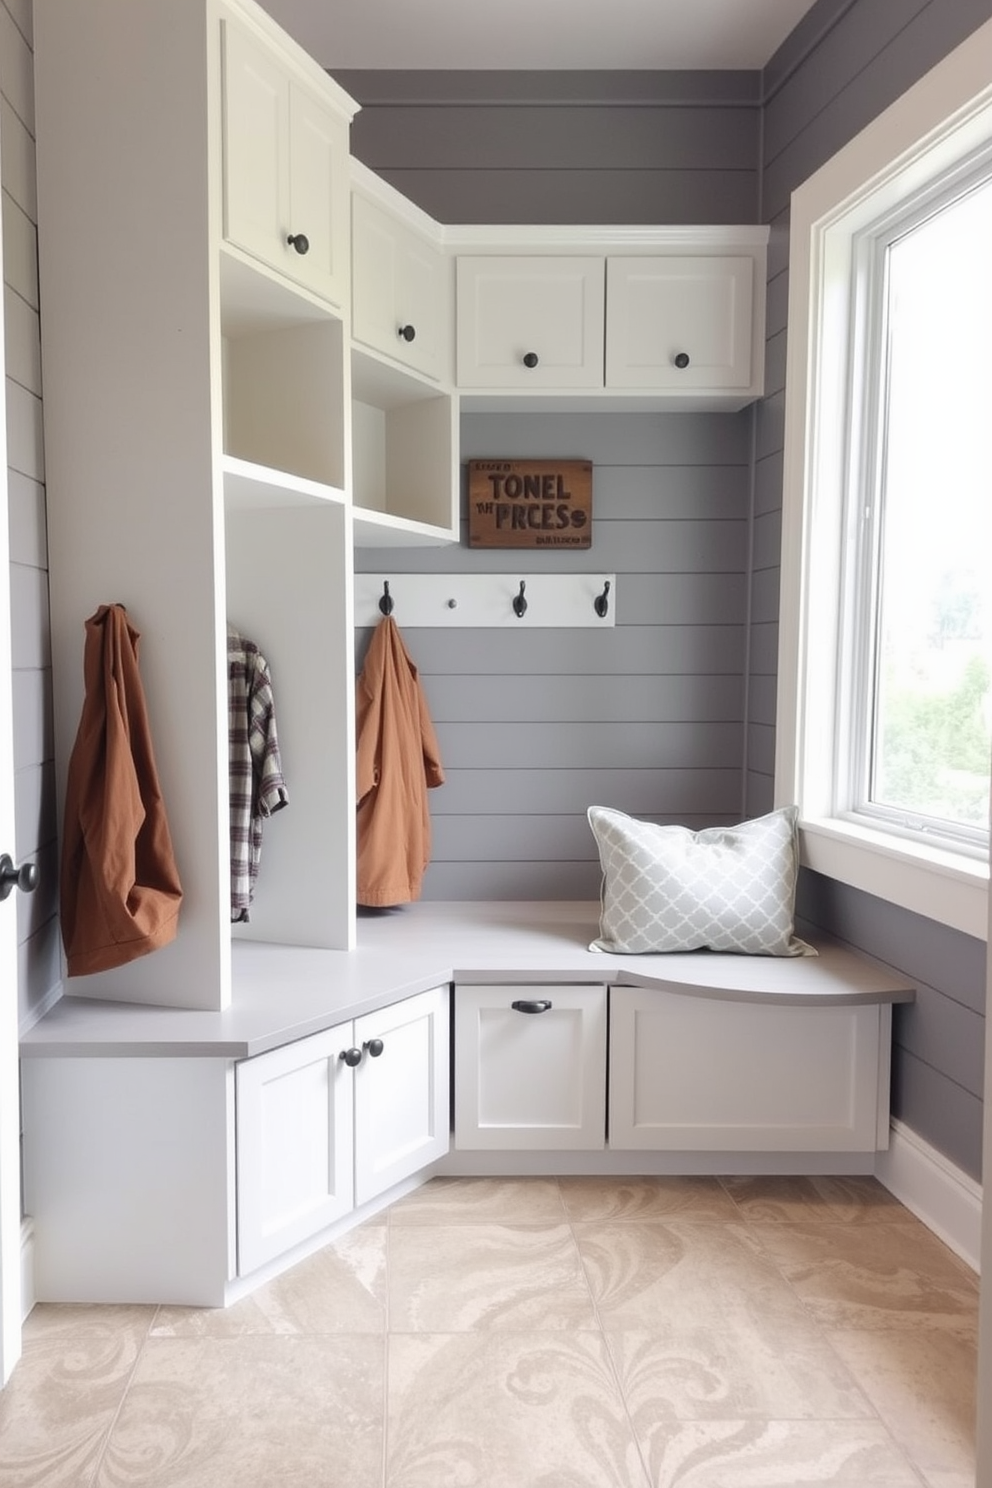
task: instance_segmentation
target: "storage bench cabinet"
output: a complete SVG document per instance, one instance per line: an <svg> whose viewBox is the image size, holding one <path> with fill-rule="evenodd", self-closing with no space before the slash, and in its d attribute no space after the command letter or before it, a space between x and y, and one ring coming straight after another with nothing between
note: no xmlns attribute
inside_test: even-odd
<svg viewBox="0 0 992 1488"><path fill-rule="evenodd" d="M154 1302L217 1306L233 1299L267 1276L266 1265L281 1269L333 1234L446 1151L449 1143L449 987L445 985L250 1058L154 1056L30 1058L23 1063L25 1203L35 1222L34 1286L41 1301Z"/></svg>
<svg viewBox="0 0 992 1488"><path fill-rule="evenodd" d="M457 986L454 1002L454 1146L458 1155L475 1151L553 1153L566 1149L588 1152L870 1153L888 1146L890 1005L780 1006L701 995L698 988L670 989L618 986Z"/></svg>
<svg viewBox="0 0 992 1488"><path fill-rule="evenodd" d="M914 997L909 983L836 945L822 945L818 957L794 959L707 955L616 957L590 952L599 906L579 903L424 904L365 921L355 953L248 943L235 947L235 1004L225 1013L62 1000L21 1040L25 1208L33 1221L35 1294L40 1301L226 1305L435 1174L869 1173L887 1142L891 1005Z"/></svg>

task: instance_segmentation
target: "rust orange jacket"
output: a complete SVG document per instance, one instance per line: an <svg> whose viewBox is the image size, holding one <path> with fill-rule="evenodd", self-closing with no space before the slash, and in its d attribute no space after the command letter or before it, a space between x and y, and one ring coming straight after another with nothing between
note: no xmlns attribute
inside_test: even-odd
<svg viewBox="0 0 992 1488"><path fill-rule="evenodd" d="M388 615L376 626L357 685L356 710L357 734L357 901L362 906L385 907L418 899L431 850L431 827L426 791L445 781L437 740L416 667L408 655L395 621Z"/></svg>
<svg viewBox="0 0 992 1488"><path fill-rule="evenodd" d="M83 709L68 767L61 861L60 898L61 927L69 977L115 968L163 946L175 938L182 892L156 769L138 662L138 635L121 605L103 606L85 622Z"/></svg>

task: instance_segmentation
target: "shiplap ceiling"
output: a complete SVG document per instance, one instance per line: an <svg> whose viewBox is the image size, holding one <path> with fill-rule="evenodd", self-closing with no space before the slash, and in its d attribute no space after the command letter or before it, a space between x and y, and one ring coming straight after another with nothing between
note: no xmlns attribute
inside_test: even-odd
<svg viewBox="0 0 992 1488"><path fill-rule="evenodd" d="M632 69L761 69L815 0L261 0L269 14L319 62L330 70L370 69L597 70Z"/></svg>

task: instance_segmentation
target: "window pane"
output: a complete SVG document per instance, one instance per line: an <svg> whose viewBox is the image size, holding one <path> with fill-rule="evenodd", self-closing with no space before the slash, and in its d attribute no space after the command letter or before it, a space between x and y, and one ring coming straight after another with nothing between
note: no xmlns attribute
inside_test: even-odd
<svg viewBox="0 0 992 1488"><path fill-rule="evenodd" d="M905 815L907 826L928 826L930 818L980 832L988 829L990 743L990 630L992 585L992 183L987 182L889 246L887 258L887 385L879 542L879 578L869 795L872 804Z"/></svg>

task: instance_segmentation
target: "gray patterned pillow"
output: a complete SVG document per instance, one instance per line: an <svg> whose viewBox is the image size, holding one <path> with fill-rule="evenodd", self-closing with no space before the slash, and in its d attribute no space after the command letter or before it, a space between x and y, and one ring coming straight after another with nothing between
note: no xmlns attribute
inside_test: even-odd
<svg viewBox="0 0 992 1488"><path fill-rule="evenodd" d="M593 806L586 813L598 846L603 875L599 937L590 949L633 954L704 949L774 957L817 953L794 935L794 902L798 869L797 808L790 806L730 828L709 828L696 832L680 826L661 826L632 818L619 811Z"/></svg>

